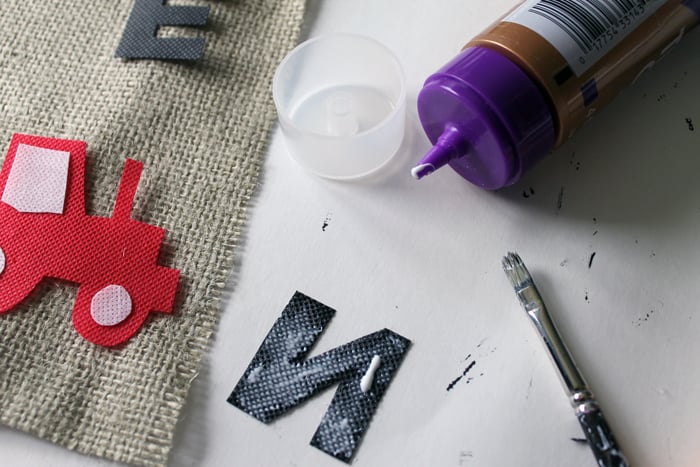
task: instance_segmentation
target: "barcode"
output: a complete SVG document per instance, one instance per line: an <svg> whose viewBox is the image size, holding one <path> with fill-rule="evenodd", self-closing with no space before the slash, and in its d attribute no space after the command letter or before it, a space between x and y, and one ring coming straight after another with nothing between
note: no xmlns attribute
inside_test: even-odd
<svg viewBox="0 0 700 467"><path fill-rule="evenodd" d="M605 39L608 34L617 34L619 28L624 28L629 22L630 17L635 17L643 14L647 1L613 0L540 0L528 10L532 13L541 16L561 28L577 45L583 54L589 53L600 46L601 39Z"/></svg>

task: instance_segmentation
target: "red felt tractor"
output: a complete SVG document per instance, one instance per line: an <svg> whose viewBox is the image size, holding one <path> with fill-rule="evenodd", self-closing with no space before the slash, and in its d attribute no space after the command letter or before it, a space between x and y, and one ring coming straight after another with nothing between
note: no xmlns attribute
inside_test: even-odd
<svg viewBox="0 0 700 467"><path fill-rule="evenodd" d="M172 312L180 271L157 265L165 230L133 220L130 216L143 164L127 158L118 191L112 218L88 216L85 211L85 174L86 142L16 134L12 138L0 178L0 314L11 311L33 291L44 277L62 279L79 285L73 312L73 322L77 331L91 342L105 346L114 346L129 340L140 328L151 311Z"/></svg>

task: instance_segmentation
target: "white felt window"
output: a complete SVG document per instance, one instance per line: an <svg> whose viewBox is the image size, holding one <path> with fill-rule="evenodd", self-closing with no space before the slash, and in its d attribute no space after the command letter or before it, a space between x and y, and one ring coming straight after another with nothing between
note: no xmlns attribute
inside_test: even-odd
<svg viewBox="0 0 700 467"><path fill-rule="evenodd" d="M132 310L132 301L130 295L124 287L117 285L109 285L96 293L91 302L91 314L95 322L103 326L112 326L118 324L126 319L130 314Z"/></svg>
<svg viewBox="0 0 700 467"><path fill-rule="evenodd" d="M70 152L61 151L20 144L17 150L13 164L1 200L21 212L34 213L51 213L62 214L64 209Z"/></svg>

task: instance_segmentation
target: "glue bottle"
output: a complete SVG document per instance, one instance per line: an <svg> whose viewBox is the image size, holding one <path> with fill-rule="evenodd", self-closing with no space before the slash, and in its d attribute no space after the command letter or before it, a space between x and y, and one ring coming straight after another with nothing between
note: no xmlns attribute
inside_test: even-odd
<svg viewBox="0 0 700 467"><path fill-rule="evenodd" d="M447 164L470 182L487 189L497 189L516 182L523 172L570 137L584 122L667 53L700 20L700 0L534 0L523 2L467 44L460 54L427 79L418 97L418 113L425 132L434 146L411 171L418 180Z"/></svg>

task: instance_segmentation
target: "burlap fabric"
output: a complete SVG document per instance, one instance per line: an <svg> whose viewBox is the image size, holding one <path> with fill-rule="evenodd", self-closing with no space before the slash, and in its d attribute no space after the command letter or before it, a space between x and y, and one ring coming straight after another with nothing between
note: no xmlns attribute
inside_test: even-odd
<svg viewBox="0 0 700 467"><path fill-rule="evenodd" d="M177 1L172 3L212 6L208 28L183 33L207 37L204 59L195 64L121 60L113 57L132 6L132 0L1 0L0 5L0 138L3 160L12 132L88 141L87 210L92 215L110 216L125 157L132 157L146 163L133 214L135 219L165 228L168 232L160 263L181 270L182 276L174 315L153 315L135 338L121 348L111 350L95 346L78 335L70 321L76 286L49 280L18 309L0 317L0 422L73 449L127 463L153 465L166 463L178 415L218 320L220 295L227 280L246 215L246 207L255 188L274 114L270 91L273 69L296 41L303 15L304 0Z"/></svg>

